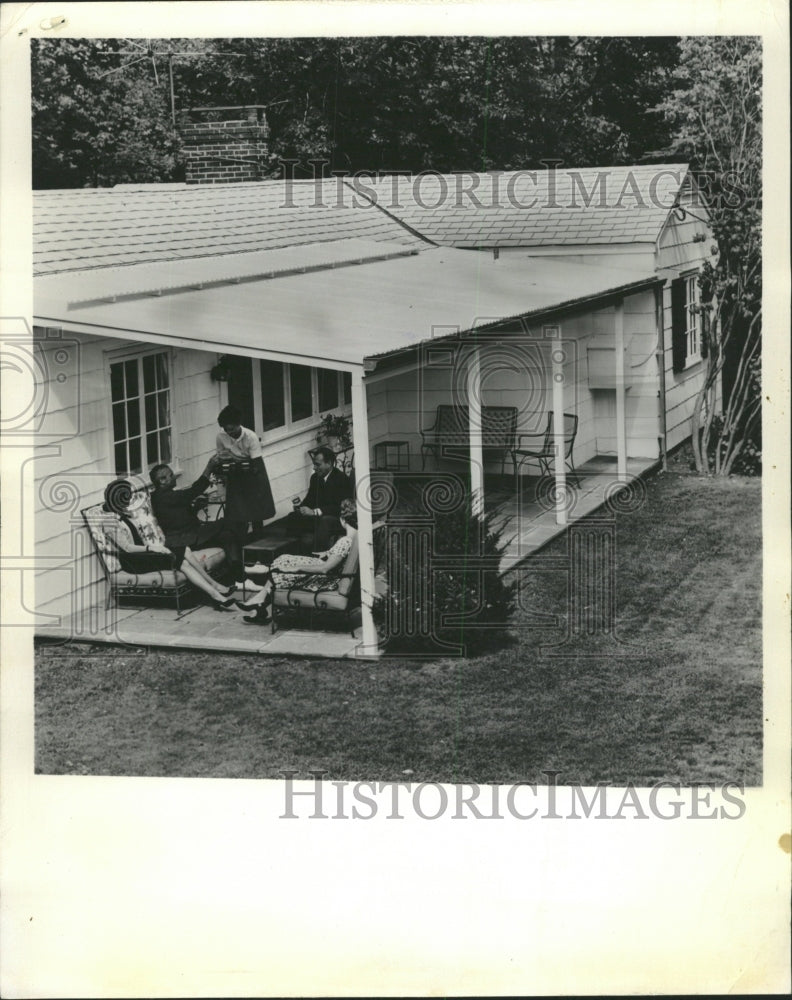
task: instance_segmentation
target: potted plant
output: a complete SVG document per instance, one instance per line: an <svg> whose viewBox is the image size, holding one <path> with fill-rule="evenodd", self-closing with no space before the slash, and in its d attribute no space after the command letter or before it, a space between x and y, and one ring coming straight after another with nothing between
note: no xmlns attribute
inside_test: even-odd
<svg viewBox="0 0 792 1000"><path fill-rule="evenodd" d="M352 439L351 434L352 426L350 418L344 415L330 412L323 417L319 426L316 437L317 443L329 446L335 451L342 451L352 446Z"/></svg>

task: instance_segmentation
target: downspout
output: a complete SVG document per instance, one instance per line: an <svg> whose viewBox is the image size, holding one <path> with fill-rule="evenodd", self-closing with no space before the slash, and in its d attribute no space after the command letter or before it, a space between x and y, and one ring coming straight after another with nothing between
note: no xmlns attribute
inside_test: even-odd
<svg viewBox="0 0 792 1000"><path fill-rule="evenodd" d="M664 329L664 311L663 307L664 285L655 286L655 303L657 334L657 344L656 355L659 372L659 406L660 428L659 447L662 471L667 471L667 410L665 356Z"/></svg>

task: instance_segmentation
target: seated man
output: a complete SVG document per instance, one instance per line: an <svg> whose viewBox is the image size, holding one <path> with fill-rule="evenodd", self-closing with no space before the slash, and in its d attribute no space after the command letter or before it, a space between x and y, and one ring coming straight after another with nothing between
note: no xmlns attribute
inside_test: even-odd
<svg viewBox="0 0 792 1000"><path fill-rule="evenodd" d="M339 518L342 501L353 498L353 486L349 478L335 466L336 456L330 448L323 446L314 451L312 457L314 472L311 477L308 490L305 497L296 507L290 516L294 527L301 538L305 548L311 550L326 550L344 530Z"/></svg>
<svg viewBox="0 0 792 1000"><path fill-rule="evenodd" d="M243 579L241 549L247 530L246 523L231 522L222 517L214 521L200 521L193 507L194 501L211 486L209 476L217 460L214 456L207 464L200 477L190 487L175 489L176 478L171 468L165 464L155 465L149 473L155 487L151 495L153 512L165 536L167 547L188 546L194 550L215 546L223 547L232 583Z"/></svg>

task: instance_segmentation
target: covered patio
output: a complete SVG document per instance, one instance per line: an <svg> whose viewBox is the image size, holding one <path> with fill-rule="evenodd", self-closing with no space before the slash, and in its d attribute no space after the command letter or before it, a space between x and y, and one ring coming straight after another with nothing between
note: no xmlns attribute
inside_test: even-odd
<svg viewBox="0 0 792 1000"><path fill-rule="evenodd" d="M283 619L274 635L269 626L247 625L240 614L224 614L198 603L178 617L173 607L106 607L105 595L98 585L93 603L40 630L50 641L101 643L260 654L271 656L305 656L338 659L369 658L380 654L363 641L363 618L360 608L351 617L354 634L335 625L328 625L319 614L309 628L302 622L298 628ZM488 483L486 508L494 513L493 526L503 528L504 549L500 569L504 574L518 570L528 558L566 531L566 524L559 523L555 507L536 497L538 477L521 477L516 494L510 477ZM579 483L570 498L569 522L576 521L596 511L626 483L614 460L595 458L578 468ZM647 473L658 464L650 460L629 459L627 484ZM399 501L406 502L409 491L409 478L405 478Z"/></svg>
<svg viewBox="0 0 792 1000"><path fill-rule="evenodd" d="M393 378L420 376L420 346L464 341L465 363L453 376L461 378L462 393L445 398L469 401L469 498L476 512L501 506L499 516L511 519L505 538L513 532L501 569L506 572L604 501L609 482L625 484L654 460L629 460L625 419L624 296L650 293L658 285L655 276L559 261L532 261L529 269L447 248L412 250L356 240L322 245L321 256L302 268L276 251L221 258L182 262L177 275L169 264L138 264L108 271L76 272L38 279L36 298L36 321L72 333L160 345L179 350L230 352L256 359L311 364L349 373L359 517L361 591L364 595L356 634L286 628L276 634L200 607L178 621L169 609L103 611L103 592L39 633L102 641L261 652L282 655L377 656L378 648L370 598L376 591L369 489L372 446L393 433L380 394ZM583 489L569 493L563 462L554 463L555 501L551 510L522 493L516 476L511 495L485 490L485 467L481 435L482 388L498 364L486 351L532 325L542 339L542 378L547 380L546 411L555 414L558 428L570 401L565 394L564 322L609 307L616 409L614 463L584 473ZM411 416L422 423L428 412L419 391ZM556 454L564 454L561 434L555 439Z"/></svg>

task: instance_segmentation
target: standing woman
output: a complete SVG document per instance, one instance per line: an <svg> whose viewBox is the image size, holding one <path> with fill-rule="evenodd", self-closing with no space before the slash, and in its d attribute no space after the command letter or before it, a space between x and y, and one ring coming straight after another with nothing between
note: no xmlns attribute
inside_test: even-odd
<svg viewBox="0 0 792 1000"><path fill-rule="evenodd" d="M157 571L181 571L189 582L208 596L218 610L231 611L234 603L231 596L235 588L226 591L208 574L189 547L168 547L157 544L145 544L129 515L130 506L134 493L133 485L127 480L119 479L109 484L105 489L103 512L111 517L103 521L102 528L114 543L115 553L124 571L133 574L140 574Z"/></svg>
<svg viewBox="0 0 792 1000"><path fill-rule="evenodd" d="M225 515L227 521L242 524L252 523L254 531L261 529L263 521L273 518L275 507L259 440L255 432L241 425L241 413L236 407L228 405L218 414L218 423L222 429L216 439L216 456L227 468Z"/></svg>

